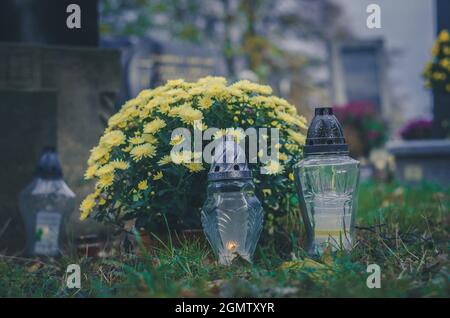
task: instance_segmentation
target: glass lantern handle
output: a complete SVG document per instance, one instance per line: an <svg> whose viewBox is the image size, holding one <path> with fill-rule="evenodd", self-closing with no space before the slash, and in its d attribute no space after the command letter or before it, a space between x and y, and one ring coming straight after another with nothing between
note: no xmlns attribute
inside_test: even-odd
<svg viewBox="0 0 450 318"><path fill-rule="evenodd" d="M312 247L312 246L314 239L314 232L312 223L306 206L306 202L304 198L303 193L301 181L299 176L300 170L297 166L294 176L295 174L295 181L297 185L297 192L299 203L300 210L305 228L306 232L306 249L308 253Z"/></svg>

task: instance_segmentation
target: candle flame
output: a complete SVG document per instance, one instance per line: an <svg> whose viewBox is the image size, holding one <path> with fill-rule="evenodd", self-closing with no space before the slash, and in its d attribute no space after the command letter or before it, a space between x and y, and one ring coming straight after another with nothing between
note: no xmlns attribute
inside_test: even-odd
<svg viewBox="0 0 450 318"><path fill-rule="evenodd" d="M238 246L237 242L235 241L228 241L226 244L226 249L229 251L234 252Z"/></svg>

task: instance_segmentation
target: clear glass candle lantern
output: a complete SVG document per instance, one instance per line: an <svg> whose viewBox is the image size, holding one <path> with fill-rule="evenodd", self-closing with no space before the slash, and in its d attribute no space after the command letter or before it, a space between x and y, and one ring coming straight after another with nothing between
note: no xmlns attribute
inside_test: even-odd
<svg viewBox="0 0 450 318"><path fill-rule="evenodd" d="M201 220L205 234L214 251L219 255L219 264L229 265L236 259L241 258L247 261L251 262L262 228L263 220L263 212L261 204L256 196L251 172L246 163L245 154L241 147L233 141L224 139L216 148L208 178L207 198L201 212Z"/></svg>
<svg viewBox="0 0 450 318"><path fill-rule="evenodd" d="M351 249L357 200L357 195L359 180L359 161L355 160L348 156L348 146L345 141L342 128L337 119L333 114L332 108L316 108L314 117L308 130L306 142L304 149L304 159L296 165L296 181L299 193L302 215L306 230L307 237L306 248L311 253L322 253L325 247L330 246L332 250L341 249Z"/></svg>
<svg viewBox="0 0 450 318"><path fill-rule="evenodd" d="M57 154L53 148L45 148L39 160L35 177L29 185L20 193L19 200L19 209L25 224L26 232L26 251L27 255L36 255L55 256L59 254L60 250L60 243L66 221L75 206L75 195L63 180L62 170Z"/></svg>

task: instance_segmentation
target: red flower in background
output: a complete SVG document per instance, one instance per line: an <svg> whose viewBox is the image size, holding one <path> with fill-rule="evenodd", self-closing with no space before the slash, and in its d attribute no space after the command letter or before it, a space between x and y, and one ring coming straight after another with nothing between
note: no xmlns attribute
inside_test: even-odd
<svg viewBox="0 0 450 318"><path fill-rule="evenodd" d="M345 132L346 129L348 133L352 133L356 132L357 136L349 136L353 140L357 139L361 149L358 153L352 155L361 156L367 156L373 148L382 146L387 139L386 130L386 125L374 106L370 103L365 101L355 101L344 105L334 106L333 111L336 116L343 126ZM352 153L352 146L350 143L350 150Z"/></svg>
<svg viewBox="0 0 450 318"><path fill-rule="evenodd" d="M401 129L400 133L401 137L405 140L432 139L432 128L433 124L432 120L426 119L417 119L409 122Z"/></svg>

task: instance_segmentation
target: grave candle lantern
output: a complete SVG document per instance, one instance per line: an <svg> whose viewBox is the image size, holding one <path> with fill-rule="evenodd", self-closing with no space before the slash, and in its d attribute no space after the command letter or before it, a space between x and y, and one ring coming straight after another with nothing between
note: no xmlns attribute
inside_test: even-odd
<svg viewBox="0 0 450 318"><path fill-rule="evenodd" d="M219 264L229 265L236 259L240 257L246 261L251 262L262 228L263 218L263 212L261 204L255 194L255 189L252 179L252 174L247 165L244 150L235 142L224 137L221 142L216 146L213 160L208 178L207 198L202 209L201 216L202 225L207 238L214 251L219 255Z"/></svg>
<svg viewBox="0 0 450 318"><path fill-rule="evenodd" d="M296 165L296 179L300 200L302 217L304 222L307 236L306 247L309 253L321 254L325 247L329 246L333 249L350 249L352 245L358 186L359 182L359 161L349 158L348 146L344 138L342 128L336 117L333 115L332 108L316 108L314 117L308 130L306 142L304 149L304 159Z"/></svg>
<svg viewBox="0 0 450 318"><path fill-rule="evenodd" d="M56 151L52 148L45 148L40 158L37 166L35 178L32 181L20 194L19 199L19 209L25 224L26 232L26 251L27 255L36 255L55 256L59 254L60 250L60 241L65 228L66 221L73 209L75 204L75 195L63 180L62 169Z"/></svg>

